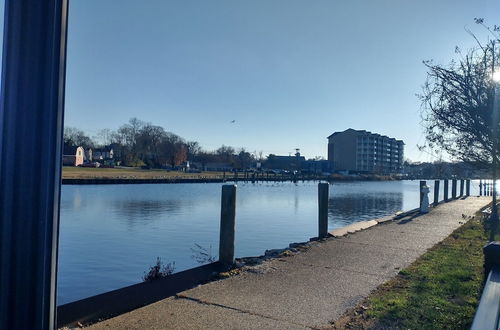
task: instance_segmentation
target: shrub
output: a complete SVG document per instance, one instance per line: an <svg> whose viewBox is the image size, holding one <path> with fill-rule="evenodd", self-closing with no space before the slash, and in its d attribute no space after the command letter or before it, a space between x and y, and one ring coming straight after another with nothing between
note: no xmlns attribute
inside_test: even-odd
<svg viewBox="0 0 500 330"><path fill-rule="evenodd" d="M175 262L171 262L165 265L164 266L160 258L161 257L157 257L155 265L151 266L148 272L144 272L143 280L144 282L148 282L159 279L164 278L174 273L175 267Z"/></svg>

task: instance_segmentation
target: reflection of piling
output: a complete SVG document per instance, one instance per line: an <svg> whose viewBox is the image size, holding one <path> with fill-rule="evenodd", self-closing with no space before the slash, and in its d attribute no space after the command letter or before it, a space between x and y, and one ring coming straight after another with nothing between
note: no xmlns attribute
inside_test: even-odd
<svg viewBox="0 0 500 330"><path fill-rule="evenodd" d="M439 192L440 180L435 180L434 185L434 206L437 206L439 202Z"/></svg>
<svg viewBox="0 0 500 330"><path fill-rule="evenodd" d="M226 264L234 264L234 253L235 231L235 218L236 196L236 185L222 185L221 210L220 235L219 248L219 261Z"/></svg>
<svg viewBox="0 0 500 330"><path fill-rule="evenodd" d="M449 181L450 180L446 179L444 181L444 201L447 202L449 198L448 196L449 188Z"/></svg>
<svg viewBox="0 0 500 330"><path fill-rule="evenodd" d="M328 207L329 187L329 183L319 183L318 186L318 238L324 238L328 236Z"/></svg>

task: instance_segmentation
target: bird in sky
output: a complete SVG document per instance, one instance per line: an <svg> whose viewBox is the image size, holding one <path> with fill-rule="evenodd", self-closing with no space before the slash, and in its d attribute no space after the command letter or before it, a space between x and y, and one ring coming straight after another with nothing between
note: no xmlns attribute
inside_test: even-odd
<svg viewBox="0 0 500 330"><path fill-rule="evenodd" d="M233 120L229 123L235 123L235 120Z"/></svg>

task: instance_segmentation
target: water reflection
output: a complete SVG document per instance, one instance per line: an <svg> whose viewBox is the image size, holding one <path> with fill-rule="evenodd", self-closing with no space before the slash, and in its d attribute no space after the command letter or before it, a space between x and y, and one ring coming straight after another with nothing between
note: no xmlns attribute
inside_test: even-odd
<svg viewBox="0 0 500 330"><path fill-rule="evenodd" d="M114 214L127 222L131 225L144 222L145 221L152 221L157 220L163 216L168 215L178 214L180 209L187 203L180 200L169 199L167 200L140 200L115 200L111 202L111 207Z"/></svg>
<svg viewBox="0 0 500 330"><path fill-rule="evenodd" d="M398 192L390 193L386 192L384 193L362 194L353 194L330 197L329 202L329 218L331 222L349 224L353 222L371 219L400 211L403 207L403 192Z"/></svg>

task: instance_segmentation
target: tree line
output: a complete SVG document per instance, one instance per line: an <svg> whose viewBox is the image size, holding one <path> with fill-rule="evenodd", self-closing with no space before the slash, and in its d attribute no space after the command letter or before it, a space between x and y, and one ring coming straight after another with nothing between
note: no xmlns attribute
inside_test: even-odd
<svg viewBox="0 0 500 330"><path fill-rule="evenodd" d="M167 131L162 127L132 117L128 122L120 126L117 130L105 129L100 130L95 137L90 137L82 130L72 127L64 127L64 144L70 146L80 146L87 150L108 147L113 149L116 160L120 161L122 165L131 166L145 166L157 168L178 166L187 161L198 162L203 166L208 163L226 163L235 168L247 168L257 161L262 160L262 152L251 153L242 148L238 149L223 145L216 150L212 151L203 150L197 141L188 141L176 134Z"/></svg>

